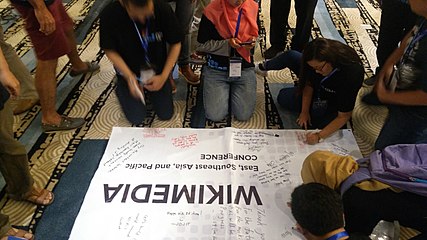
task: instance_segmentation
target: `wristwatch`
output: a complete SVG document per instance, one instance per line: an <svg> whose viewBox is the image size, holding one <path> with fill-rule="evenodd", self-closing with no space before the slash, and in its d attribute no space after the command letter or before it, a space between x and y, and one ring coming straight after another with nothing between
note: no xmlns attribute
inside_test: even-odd
<svg viewBox="0 0 427 240"><path fill-rule="evenodd" d="M321 143L325 140L320 136L320 132L316 132L316 134L318 138L318 143Z"/></svg>

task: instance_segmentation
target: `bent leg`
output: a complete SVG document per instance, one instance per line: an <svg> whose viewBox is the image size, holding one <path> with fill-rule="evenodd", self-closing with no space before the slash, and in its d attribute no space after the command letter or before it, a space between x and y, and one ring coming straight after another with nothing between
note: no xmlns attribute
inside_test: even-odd
<svg viewBox="0 0 427 240"><path fill-rule="evenodd" d="M127 119L130 123L135 125L143 123L146 116L146 106L138 99L133 98L130 94L129 89L125 80L121 76L117 76L116 94L122 109Z"/></svg>
<svg viewBox="0 0 427 240"><path fill-rule="evenodd" d="M220 121L224 119L227 115L229 111L229 100L230 86L228 80L228 72L224 71L215 70L208 67L203 67L203 74L204 77L203 82L203 98L205 113L207 118L213 121Z"/></svg>
<svg viewBox="0 0 427 240"><path fill-rule="evenodd" d="M256 76L253 68L242 69L242 74L240 78L233 78L231 81L231 88L230 92L231 98L231 108L232 112L236 119L241 121L245 121L249 120L253 113L255 108L256 102Z"/></svg>
<svg viewBox="0 0 427 240"><path fill-rule="evenodd" d="M297 74L299 74L300 67L302 56L300 52L292 50L283 53L265 62L264 66L265 70L281 70L285 68L289 68L292 71Z"/></svg>

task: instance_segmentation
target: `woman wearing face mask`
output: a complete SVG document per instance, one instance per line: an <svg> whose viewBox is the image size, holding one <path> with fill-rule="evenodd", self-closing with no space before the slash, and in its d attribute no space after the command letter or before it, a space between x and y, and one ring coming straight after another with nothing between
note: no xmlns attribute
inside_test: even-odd
<svg viewBox="0 0 427 240"><path fill-rule="evenodd" d="M266 62L257 65L256 69L259 74L266 75L268 70L279 70L287 67L294 72L299 74L299 79L298 86L291 88L285 88L281 90L278 96L278 103L286 109L300 113L296 123L304 128L322 129L316 132L311 132L307 134L307 144L315 144L320 142L344 126L351 117L357 95L362 83L364 76L364 69L358 56L354 49L338 41L322 38L318 38L309 43L302 53L292 50L284 53Z"/></svg>
<svg viewBox="0 0 427 240"><path fill-rule="evenodd" d="M258 4L252 0L214 0L206 7L199 26L198 39L199 45L197 51L203 52L207 53L207 66L203 68L203 96L205 112L207 118L213 121L219 121L224 119L229 112L229 107L231 107L231 112L237 120L245 121L251 117L255 107L256 97L256 79L251 51L258 36L257 18L258 10Z"/></svg>

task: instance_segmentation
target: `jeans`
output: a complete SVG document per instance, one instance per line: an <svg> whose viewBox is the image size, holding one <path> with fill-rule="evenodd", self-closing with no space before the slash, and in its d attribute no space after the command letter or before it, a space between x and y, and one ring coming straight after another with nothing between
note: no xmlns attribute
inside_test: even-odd
<svg viewBox="0 0 427 240"><path fill-rule="evenodd" d="M125 81L121 75L117 75L117 81L116 94L122 109L128 121L132 124L142 124L146 116L147 108L139 99L136 99L130 95L129 89L126 80ZM172 89L170 81L166 80L162 88L158 91L151 92L149 91L145 91L146 102L149 98L154 110L160 120L168 120L172 118L174 110L173 106Z"/></svg>
<svg viewBox="0 0 427 240"><path fill-rule="evenodd" d="M279 105L284 108L292 112L300 114L302 107L302 94L299 94L299 87L292 87L290 88L285 88L281 89L278 95L277 100ZM338 111L330 109L329 108L321 110L316 110L310 107L310 112L311 124L310 129L322 129L338 116ZM315 99L315 96L312 98Z"/></svg>
<svg viewBox="0 0 427 240"><path fill-rule="evenodd" d="M237 120L244 121L248 120L254 112L256 100L256 76L253 67L242 69L241 77L229 77L228 71L222 71L210 68L211 67L203 67L203 97L205 113L207 118L213 121L221 121L229 114L229 104L231 104L231 112Z"/></svg>
<svg viewBox="0 0 427 240"><path fill-rule="evenodd" d="M300 69L301 65L302 53L294 50L290 50L282 53L271 59L265 62L264 66L265 70L281 70L285 68L289 68L292 71L297 74L299 74Z"/></svg>
<svg viewBox="0 0 427 240"><path fill-rule="evenodd" d="M427 143L427 116L420 116L415 110L409 111L404 111L406 107L391 105L390 104L388 116L385 122L375 143L375 149L380 150L390 145L399 144L410 144Z"/></svg>

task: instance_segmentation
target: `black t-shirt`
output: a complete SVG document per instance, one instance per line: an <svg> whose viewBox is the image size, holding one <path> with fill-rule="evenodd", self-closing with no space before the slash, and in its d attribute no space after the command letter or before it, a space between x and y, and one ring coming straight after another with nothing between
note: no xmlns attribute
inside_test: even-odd
<svg viewBox="0 0 427 240"><path fill-rule="evenodd" d="M224 40L224 38L220 35L215 27L215 25L204 15L202 15L202 17L199 28L198 33L197 41L200 43L204 43L210 40ZM211 59L218 63L219 68L220 67L224 67L228 68L229 66L229 57L221 56L213 54L208 54ZM251 63L247 62L246 60L242 58L242 68L245 68L254 67L253 61L253 57L251 55ZM240 57L242 56L236 51L233 52L235 52L235 56Z"/></svg>
<svg viewBox="0 0 427 240"><path fill-rule="evenodd" d="M138 76L142 67L146 66L145 55L145 51L141 42L140 38L133 22L128 15L124 7L117 1L109 4L102 12L100 18L100 48L107 50L114 50L121 56L131 70ZM174 44L180 42L183 36L181 27L178 22L174 13L169 5L161 0L153 0L154 4L154 16L148 20L144 25L136 22L138 28L140 32L145 31L147 25L149 30L147 34L148 44L148 56L151 63L154 67L157 74L160 74L163 69L167 56L167 44Z"/></svg>
<svg viewBox="0 0 427 240"><path fill-rule="evenodd" d="M409 87L396 90L415 90L419 89L427 93L427 24L427 20L422 17L415 27L417 31L422 37L418 41L413 44L412 48L407 47L404 55L403 62L405 63L399 66L399 71L400 76L398 82L398 89L400 85L399 81L404 82ZM427 116L427 106L410 106L400 105L401 108L408 114L414 115L419 117L426 118ZM405 67L401 66L405 64Z"/></svg>
<svg viewBox="0 0 427 240"><path fill-rule="evenodd" d="M364 69L362 65L357 63L349 65L337 66L338 70L329 77L320 83L324 76L319 76L313 81L311 83L314 89L314 96L320 96L320 98L328 101L328 106L329 110L343 112L348 112L353 110L358 92L362 85L364 77Z"/></svg>

